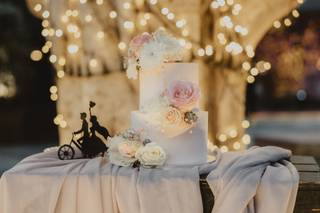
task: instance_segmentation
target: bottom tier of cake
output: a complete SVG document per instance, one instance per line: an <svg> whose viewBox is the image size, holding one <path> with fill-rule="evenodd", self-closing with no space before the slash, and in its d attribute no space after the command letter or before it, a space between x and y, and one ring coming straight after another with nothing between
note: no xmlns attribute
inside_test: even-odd
<svg viewBox="0 0 320 213"><path fill-rule="evenodd" d="M133 111L131 114L131 120L132 128L137 129L143 129L145 135L153 141L160 145L166 151L167 155L167 165L193 165L202 164L207 162L207 151L208 129L208 113L203 111L199 113L199 118L196 124L192 127L182 133L172 137L167 135L160 130L154 126L149 121L150 117L144 113L137 111Z"/></svg>

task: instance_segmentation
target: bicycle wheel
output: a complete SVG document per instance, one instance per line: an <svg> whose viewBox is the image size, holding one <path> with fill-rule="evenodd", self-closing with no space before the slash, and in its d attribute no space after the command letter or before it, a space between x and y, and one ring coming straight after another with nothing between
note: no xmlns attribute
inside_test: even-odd
<svg viewBox="0 0 320 213"><path fill-rule="evenodd" d="M64 144L66 145L62 145L59 149L58 152L58 156L60 160L69 160L74 158L75 152L72 146L70 145Z"/></svg>

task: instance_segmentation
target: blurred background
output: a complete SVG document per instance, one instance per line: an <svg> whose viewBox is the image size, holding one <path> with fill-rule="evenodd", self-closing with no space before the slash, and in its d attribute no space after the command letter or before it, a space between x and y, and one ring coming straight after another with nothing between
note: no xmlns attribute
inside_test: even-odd
<svg viewBox="0 0 320 213"><path fill-rule="evenodd" d="M229 0L191 1L188 6L181 1L159 0L144 1L140 0L96 0L42 1L0 0L0 174L28 155L41 151L45 148L68 142L71 132L80 128L79 113L87 110L88 101L92 99L98 103L96 114L102 117L102 123L114 133L128 127L130 110L136 109L138 92L136 83L126 79L122 66L128 42L136 34L145 31L151 32L161 25L178 37L188 50L185 60L198 62L201 66L203 92L204 96L203 107L210 112L210 140L224 151L241 150L253 145L275 145L291 149L295 155L312 155L319 159L320 153L320 1L314 0L299 1L282 0L256 5L252 0ZM215 73L223 73L224 78ZM221 77L226 81L220 84Z"/></svg>

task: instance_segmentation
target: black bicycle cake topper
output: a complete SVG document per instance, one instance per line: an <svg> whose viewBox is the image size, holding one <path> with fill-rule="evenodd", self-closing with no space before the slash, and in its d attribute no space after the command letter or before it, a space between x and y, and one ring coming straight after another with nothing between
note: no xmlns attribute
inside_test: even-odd
<svg viewBox="0 0 320 213"><path fill-rule="evenodd" d="M91 158L95 157L99 155L104 156L104 153L109 149L106 145L96 134L96 132L103 136L106 140L110 135L106 127L100 125L97 119L97 116L93 115L91 110L96 104L90 100L89 107L89 112L91 125L90 129L88 123L86 119L88 115L84 112L80 113L80 118L82 121L82 125L81 129L77 131L72 133L72 138L69 144L62 145L58 150L58 155L59 159L64 160L74 159L75 151L74 147L77 147L81 151L84 158ZM74 136L82 133L82 137L76 140L75 141Z"/></svg>

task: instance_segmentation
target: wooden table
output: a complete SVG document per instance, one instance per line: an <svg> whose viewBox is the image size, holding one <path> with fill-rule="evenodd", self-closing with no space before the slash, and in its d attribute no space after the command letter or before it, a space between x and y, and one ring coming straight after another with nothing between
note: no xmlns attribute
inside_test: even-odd
<svg viewBox="0 0 320 213"><path fill-rule="evenodd" d="M291 161L296 167L298 171L300 176L300 180L298 192L296 202L294 213L305 213L320 212L320 171L319 166L313 157L309 156L291 156ZM202 175L200 182L200 187L203 201L204 213L211 213L214 203L214 197L212 192L208 184L205 179L206 175Z"/></svg>

